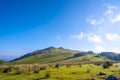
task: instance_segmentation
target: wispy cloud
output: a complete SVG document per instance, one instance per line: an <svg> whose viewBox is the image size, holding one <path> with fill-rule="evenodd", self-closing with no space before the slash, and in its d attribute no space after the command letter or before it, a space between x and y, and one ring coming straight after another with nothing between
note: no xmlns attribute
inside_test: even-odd
<svg viewBox="0 0 120 80"><path fill-rule="evenodd" d="M99 20L94 19L96 18L89 17L88 19L87 17L87 22L94 26L102 24L104 21L104 19L102 18Z"/></svg>
<svg viewBox="0 0 120 80"><path fill-rule="evenodd" d="M119 7L114 5L108 5L107 8L106 12L104 14L107 19L112 23L115 23L120 21L120 16Z"/></svg>
<svg viewBox="0 0 120 80"><path fill-rule="evenodd" d="M120 35L116 34L114 34L106 33L105 36L107 40L111 40L111 41L120 39Z"/></svg>
<svg viewBox="0 0 120 80"><path fill-rule="evenodd" d="M72 39L74 38L75 39L79 39L80 40L84 38L85 38L92 42L98 43L102 43L102 41L101 37L93 33L85 33L81 32L81 33L77 35L73 35L69 37Z"/></svg>
<svg viewBox="0 0 120 80"><path fill-rule="evenodd" d="M120 22L120 8L118 6L112 5L108 5L107 8L107 10L101 14L103 16L101 17L98 19L97 19L93 17L88 17L87 20L88 23L94 26L99 25L105 22L108 22L113 24L119 22ZM91 16L91 15L90 14L90 16Z"/></svg>
<svg viewBox="0 0 120 80"><path fill-rule="evenodd" d="M102 43L102 41L101 37L95 34L92 33L87 36L90 41L97 43Z"/></svg>

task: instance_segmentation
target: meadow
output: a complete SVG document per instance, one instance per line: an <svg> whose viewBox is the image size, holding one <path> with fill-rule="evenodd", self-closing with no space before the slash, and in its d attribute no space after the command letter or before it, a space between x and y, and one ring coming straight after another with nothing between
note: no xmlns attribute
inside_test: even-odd
<svg viewBox="0 0 120 80"><path fill-rule="evenodd" d="M102 63L101 65L89 64L51 64L53 65L49 64L28 64L12 65L8 65L0 66L0 80L104 80L106 79L108 75L113 75L119 78L120 80L120 71L119 64L114 63L113 66L111 66L107 68L103 68L103 67Z"/></svg>

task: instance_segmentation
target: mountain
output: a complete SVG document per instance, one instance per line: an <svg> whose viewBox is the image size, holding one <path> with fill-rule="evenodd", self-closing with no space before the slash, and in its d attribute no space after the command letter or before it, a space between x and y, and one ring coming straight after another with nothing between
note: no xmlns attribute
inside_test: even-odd
<svg viewBox="0 0 120 80"><path fill-rule="evenodd" d="M91 62L100 61L109 60L107 59L103 56L99 56L93 52L91 51L86 52L82 51L73 50L67 49L65 49L61 47L57 48L53 47L48 47L50 48L47 48L39 50L34 51L30 53L24 55L18 58L11 61L11 63L18 64L24 64L39 63L43 63L41 64L46 63L61 62L84 62L82 61L87 62Z"/></svg>
<svg viewBox="0 0 120 80"><path fill-rule="evenodd" d="M100 56L101 56L105 57L111 60L118 61L120 61L120 54L112 52L101 52Z"/></svg>
<svg viewBox="0 0 120 80"><path fill-rule="evenodd" d="M50 48L46 48L41 50L37 50L35 51L24 55L19 58L15 59L12 61L10 62L17 63L47 63L54 62L66 59L67 58L74 56L74 54L79 52L80 51L65 49L61 47L59 48L52 47L48 47Z"/></svg>

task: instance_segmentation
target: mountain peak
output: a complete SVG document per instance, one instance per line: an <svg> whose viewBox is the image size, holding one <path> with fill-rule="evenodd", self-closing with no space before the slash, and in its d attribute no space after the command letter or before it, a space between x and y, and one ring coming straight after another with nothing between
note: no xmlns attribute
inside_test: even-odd
<svg viewBox="0 0 120 80"><path fill-rule="evenodd" d="M42 50L52 50L56 48L52 46L44 49Z"/></svg>

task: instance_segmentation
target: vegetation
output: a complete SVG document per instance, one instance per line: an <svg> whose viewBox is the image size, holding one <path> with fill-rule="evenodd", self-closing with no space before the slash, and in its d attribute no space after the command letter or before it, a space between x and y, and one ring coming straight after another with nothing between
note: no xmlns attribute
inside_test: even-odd
<svg viewBox="0 0 120 80"><path fill-rule="evenodd" d="M0 60L0 64L6 63L6 61Z"/></svg>
<svg viewBox="0 0 120 80"><path fill-rule="evenodd" d="M65 49L61 47L59 48L50 47L42 50L38 50L24 55L8 63L8 62L1 61L0 70L0 80L106 80L104 79L108 80L112 78L119 78L120 74L120 64L113 60L116 56L104 53L98 54L93 53L95 52L90 51L86 52L82 52L74 50ZM114 54L113 52L112 54Z"/></svg>
<svg viewBox="0 0 120 80"><path fill-rule="evenodd" d="M1 66L0 69L0 79L3 80L102 80L107 78L107 76L111 75L111 74L117 77L119 77L120 71L119 67L116 67L115 64L112 66L108 68L104 69L101 64L100 66L99 66L91 64L79 64L75 65L77 64L72 64L68 66L68 64L59 64L59 68L58 69L58 64L40 64L42 65L36 64L29 64L31 65L23 64L25 65L20 64L22 65L17 65ZM120 65L116 64L119 66L120 66Z"/></svg>
<svg viewBox="0 0 120 80"><path fill-rule="evenodd" d="M105 63L104 61L103 68L108 68L113 65L112 62L106 61Z"/></svg>
<svg viewBox="0 0 120 80"><path fill-rule="evenodd" d="M35 51L24 55L19 58L16 59L12 61L11 60L11 64L30 64L37 63L41 64L50 63L63 62L61 63L72 62L80 62L84 63L97 62L95 61L99 62L103 61L103 62L107 60L111 60L103 56L98 55L100 54L95 54L94 52L90 51L86 52L82 52L74 50L65 49L60 47L60 48L49 47L49 48L44 49Z"/></svg>
<svg viewBox="0 0 120 80"><path fill-rule="evenodd" d="M50 48L52 47L48 48L38 51L40 50L38 50L32 53L27 54L23 56L18 59L13 60L12 63L15 64L24 64L39 63L51 63L63 60L71 57L76 53L78 53L78 51L65 49L59 48Z"/></svg>

